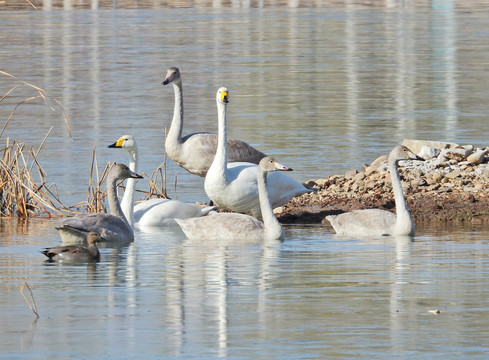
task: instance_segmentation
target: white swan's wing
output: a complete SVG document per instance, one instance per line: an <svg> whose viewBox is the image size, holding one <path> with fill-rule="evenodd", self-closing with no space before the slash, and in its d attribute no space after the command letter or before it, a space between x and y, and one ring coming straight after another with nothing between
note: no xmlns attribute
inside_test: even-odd
<svg viewBox="0 0 489 360"><path fill-rule="evenodd" d="M203 216L209 213L209 212L216 207L201 207L195 204L186 203L178 200L158 199L152 199L139 204L136 208L135 215L136 224L139 226L162 226L173 225L175 224L174 219L184 219ZM167 200L165 201L152 201L154 200Z"/></svg>
<svg viewBox="0 0 489 360"><path fill-rule="evenodd" d="M389 235L396 222L396 215L393 213L388 211L377 209L363 209L325 217L330 221L337 234L346 235L357 235L374 236Z"/></svg>
<svg viewBox="0 0 489 360"><path fill-rule="evenodd" d="M300 195L314 191L307 188L300 182L288 176L281 172L273 172L268 174L268 186L269 196L273 208L284 205L288 202L293 198Z"/></svg>
<svg viewBox="0 0 489 360"><path fill-rule="evenodd" d="M246 213L250 211L257 215L260 215L260 209L258 193L257 174L258 166L250 163L237 162L228 164L226 174L227 185L223 188L216 187L213 189L206 184L207 195L215 202L224 208L234 211ZM273 207L283 206L294 197L310 191L299 182L281 172L273 172L268 175L267 186L270 200Z"/></svg>
<svg viewBox="0 0 489 360"><path fill-rule="evenodd" d="M188 238L193 239L227 240L240 239L245 239L250 240L263 238L263 223L255 218L247 215L232 213L220 213L203 217L186 219L177 219L176 221L180 226L182 230Z"/></svg>

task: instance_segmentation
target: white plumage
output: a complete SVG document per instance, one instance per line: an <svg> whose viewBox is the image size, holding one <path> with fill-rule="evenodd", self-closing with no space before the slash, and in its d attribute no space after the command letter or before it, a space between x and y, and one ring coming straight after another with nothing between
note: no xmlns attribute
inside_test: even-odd
<svg viewBox="0 0 489 360"><path fill-rule="evenodd" d="M226 107L229 100L227 88L223 87L217 91L216 99L218 110L218 145L215 158L206 176L204 185L206 193L211 200L223 208L229 210L242 213L251 212L256 218L260 216L260 207L257 178L258 165L249 163L237 162L228 164L227 157L227 150L226 111ZM273 208L284 205L294 197L310 191L299 182L279 172L272 172L268 178L268 191L271 204Z"/></svg>

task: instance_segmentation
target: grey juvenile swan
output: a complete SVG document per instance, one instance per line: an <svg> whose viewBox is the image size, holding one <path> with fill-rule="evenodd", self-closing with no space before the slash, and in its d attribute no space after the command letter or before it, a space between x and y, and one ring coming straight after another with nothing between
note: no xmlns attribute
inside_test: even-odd
<svg viewBox="0 0 489 360"><path fill-rule="evenodd" d="M133 172L125 164L116 164L110 169L107 179L107 196L110 210L110 214L101 213L85 214L67 218L62 221L62 226L57 228L61 236L64 243L72 244L86 241L87 234L91 231L97 231L107 242L118 243L126 243L134 240L134 236L133 231L123 213L117 197L117 181L132 178L141 178L143 177Z"/></svg>
<svg viewBox="0 0 489 360"><path fill-rule="evenodd" d="M356 235L375 236L390 235L394 236L399 235L414 235L415 231L415 226L406 203L398 170L398 162L401 160L407 160L411 159L422 160L405 146L397 146L389 153L388 166L392 181L396 210L396 214L388 211L377 209L369 209L355 210L337 215L325 216L330 222L337 234L346 235Z"/></svg>
<svg viewBox="0 0 489 360"><path fill-rule="evenodd" d="M216 100L218 111L218 145L214 160L206 176L204 185L207 196L215 203L225 209L242 213L251 212L253 216L259 217L261 212L257 179L258 165L244 162L227 163L227 150L226 109L229 99L227 88L221 86L216 95ZM310 191L301 183L280 172L274 172L269 175L268 187L269 197L273 208L284 205L294 197Z"/></svg>
<svg viewBox="0 0 489 360"><path fill-rule="evenodd" d="M218 213L203 217L182 220L176 219L186 236L190 239L217 240L225 241L226 240L241 239L249 241L257 240L261 240L265 241L282 239L284 235L282 227L275 216L268 196L267 183L267 176L269 172L280 171L289 171L293 170L281 164L271 157L265 157L260 162L258 166L257 176L259 196L261 211L263 222L249 215L234 213Z"/></svg>
<svg viewBox="0 0 489 360"><path fill-rule="evenodd" d="M212 133L194 133L182 137L183 121L184 116L182 82L179 69L175 67L170 67L162 84L165 85L172 83L174 88L175 102L173 119L165 141L165 149L170 159L189 172L198 176L205 177L207 172L213 161L217 146L217 135ZM266 155L242 141L234 139L228 139L228 162L248 162L256 164Z"/></svg>
<svg viewBox="0 0 489 360"><path fill-rule="evenodd" d="M58 260L65 261L81 262L94 261L98 261L100 258L100 254L96 244L97 241L105 241L101 237L99 233L95 231L90 231L87 236L87 240L88 246L76 245L72 245L58 246L46 249L41 252L48 257L48 261L54 261Z"/></svg>
<svg viewBox="0 0 489 360"><path fill-rule="evenodd" d="M139 227L148 226L176 226L174 218L183 219L207 215L207 214L216 207L212 206L204 207L176 200L157 198L144 201L134 205L135 179L128 179L126 188L121 203L121 207L124 214L131 226L135 225ZM132 171L137 172L138 158L138 149L136 141L132 135L123 135L114 143L109 146L109 148L120 148L126 150L130 155L130 159L129 166Z"/></svg>

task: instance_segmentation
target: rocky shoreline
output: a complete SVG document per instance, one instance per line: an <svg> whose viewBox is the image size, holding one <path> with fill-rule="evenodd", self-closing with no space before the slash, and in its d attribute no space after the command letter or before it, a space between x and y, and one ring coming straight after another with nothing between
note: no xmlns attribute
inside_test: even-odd
<svg viewBox="0 0 489 360"><path fill-rule="evenodd" d="M460 145L452 143L417 140L404 140L403 144L425 161L412 160L399 162L399 170L408 207L416 224L428 221L435 223L456 223L489 224L489 152L489 148L477 148L472 145ZM390 175L387 169L387 155L383 155L368 165L364 164L361 169L352 170L342 175L331 175L324 179L309 180L305 185L317 191L313 193L305 194L292 200L286 205L275 210L280 223L321 224L329 226L329 221L325 219L326 215L339 213L356 209L377 208L395 211Z"/></svg>

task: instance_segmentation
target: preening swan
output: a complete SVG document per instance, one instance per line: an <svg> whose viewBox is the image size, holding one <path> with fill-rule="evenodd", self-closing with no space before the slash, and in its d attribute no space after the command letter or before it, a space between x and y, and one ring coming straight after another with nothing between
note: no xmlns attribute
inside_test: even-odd
<svg viewBox="0 0 489 360"><path fill-rule="evenodd" d="M165 143L165 149L170 159L174 161L183 168L189 172L198 176L205 177L208 170L211 165L214 158L217 146L217 135L210 133L195 133L182 137L183 119L184 115L183 104L183 96L181 75L178 68L174 67L170 67L162 84L165 85L172 83L174 88L175 101L173 118ZM228 139L228 162L248 162L258 164L260 160L266 155L242 141L234 139Z"/></svg>
<svg viewBox="0 0 489 360"><path fill-rule="evenodd" d="M58 260L71 261L81 262L94 261L98 261L100 258L100 254L96 244L97 241L105 241L101 237L99 233L95 231L90 231L87 236L87 240L88 246L76 245L72 245L58 246L46 249L41 252L48 257L48 261L54 261Z"/></svg>
<svg viewBox="0 0 489 360"><path fill-rule="evenodd" d="M216 207L211 206L207 207L201 207L195 204L186 203L178 200L162 199L151 199L134 205L135 179L128 179L126 189L121 204L122 211L128 220L131 226L161 226L176 225L174 218L183 219L207 215L207 214ZM111 148L120 148L126 150L130 156L129 166L132 171L137 172L138 160L138 149L137 144L133 136L129 135L124 135L108 147Z"/></svg>
<svg viewBox="0 0 489 360"><path fill-rule="evenodd" d="M117 197L116 189L118 180L133 178L141 178L143 177L133 172L125 164L115 164L110 170L107 177L107 196L110 210L110 214L101 213L85 214L67 218L62 221L62 226L57 228L61 236L64 243L71 244L75 243L86 242L87 234L91 231L97 231L107 242L124 243L130 242L134 240L134 235L132 229L123 213Z"/></svg>
<svg viewBox="0 0 489 360"><path fill-rule="evenodd" d="M188 238L192 239L217 240L228 240L237 239L256 240L273 240L282 239L284 235L282 228L275 216L268 196L267 183L267 173L277 171L290 171L293 170L279 163L271 157L265 157L260 162L257 172L257 176L259 196L261 211L263 222L249 215L233 213L219 213L210 215L205 217L182 220L176 220Z"/></svg>
<svg viewBox="0 0 489 360"><path fill-rule="evenodd" d="M362 235L369 236L392 235L414 235L415 231L415 226L406 203L398 170L398 161L403 160L415 159L422 160L404 146L397 146L389 153L388 165L391 176L396 208L396 214L388 211L377 209L369 209L357 210L337 215L327 216L336 233L344 235Z"/></svg>
<svg viewBox="0 0 489 360"><path fill-rule="evenodd" d="M227 88L222 87L217 91L216 99L218 110L218 142L216 154L213 162L206 176L204 185L207 196L215 203L225 209L236 212L245 213L250 211L256 217L260 217L260 205L257 178L258 165L248 163L238 162L228 164L227 160L226 107L229 100ZM279 172L272 172L268 179L268 191L271 204L273 208L283 205L294 197L310 191L299 182Z"/></svg>

